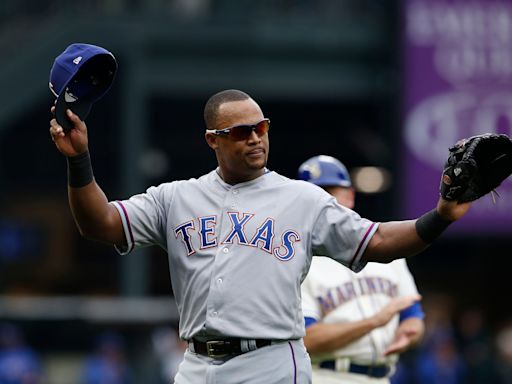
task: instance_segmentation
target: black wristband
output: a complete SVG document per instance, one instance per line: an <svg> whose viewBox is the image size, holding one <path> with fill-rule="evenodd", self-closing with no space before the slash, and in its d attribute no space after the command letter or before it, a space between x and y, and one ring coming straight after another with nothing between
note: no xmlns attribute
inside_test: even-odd
<svg viewBox="0 0 512 384"><path fill-rule="evenodd" d="M68 183L70 187L74 188L78 188L83 187L87 185L92 182L94 178L93 173L91 161L89 151L83 153L76 156L71 157L67 157L68 171Z"/></svg>
<svg viewBox="0 0 512 384"><path fill-rule="evenodd" d="M415 226L416 226L416 230L420 238L426 243L431 243L444 232L444 230L453 222L444 219L440 216L436 209L433 209L423 215L417 219Z"/></svg>

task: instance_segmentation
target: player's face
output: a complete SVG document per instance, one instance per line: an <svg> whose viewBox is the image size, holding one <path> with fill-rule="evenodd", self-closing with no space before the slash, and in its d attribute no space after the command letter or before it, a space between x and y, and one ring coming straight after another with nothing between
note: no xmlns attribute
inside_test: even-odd
<svg viewBox="0 0 512 384"><path fill-rule="evenodd" d="M227 182L232 184L251 180L263 174L268 159L269 145L268 132L260 137L254 130L246 140L235 140L228 136L224 135L218 135L207 133L206 138L209 145L215 150L219 164L222 177ZM240 125L252 125L258 123L265 118L258 104L252 99L247 100L224 103L219 107L219 111L215 129L219 130Z"/></svg>
<svg viewBox="0 0 512 384"><path fill-rule="evenodd" d="M342 187L338 186L329 186L324 188L325 190L336 198L337 202L341 205L348 208L353 209L355 204L355 193L353 188Z"/></svg>

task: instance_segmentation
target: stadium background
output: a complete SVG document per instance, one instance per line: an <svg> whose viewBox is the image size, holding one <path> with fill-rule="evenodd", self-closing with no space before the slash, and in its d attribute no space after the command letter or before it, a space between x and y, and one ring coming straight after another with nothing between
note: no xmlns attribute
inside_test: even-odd
<svg viewBox="0 0 512 384"><path fill-rule="evenodd" d="M301 161L320 153L338 157L350 168L379 167L388 182L379 193L359 193L355 209L362 215L377 221L410 217L405 210L410 173L405 167L404 141L406 81L413 68L406 66L404 43L404 8L414 1L354 0L269 0L256 2L244 0L122 0L65 2L60 0L22 1L4 0L0 6L0 291L0 322L15 325L26 343L37 353L42 365L42 383L77 383L86 359L101 341L114 339L128 363L135 382L159 383L161 361L181 347L173 339L178 317L172 300L166 254L160 249L146 249L121 258L113 249L81 239L75 227L67 204L65 162L52 143L48 133L52 97L46 84L53 59L72 42L85 42L103 46L116 54L120 68L111 92L95 106L87 121L96 178L111 198L124 198L164 181L200 176L213 168L216 159L203 140L202 105L212 93L225 88L244 89L256 99L272 122L270 168L293 178ZM444 235L430 249L408 262L423 296L429 330L425 345L431 341L471 373L462 382L498 382L497 374L510 378L512 363L511 341L510 270L511 226L495 232L480 230L476 224L473 231L453 231ZM421 350L404 355L404 372L413 371ZM423 193L435 198L437 183L428 183ZM480 6L510 5L510 1L492 1ZM404 382L420 382L411 375Z"/></svg>

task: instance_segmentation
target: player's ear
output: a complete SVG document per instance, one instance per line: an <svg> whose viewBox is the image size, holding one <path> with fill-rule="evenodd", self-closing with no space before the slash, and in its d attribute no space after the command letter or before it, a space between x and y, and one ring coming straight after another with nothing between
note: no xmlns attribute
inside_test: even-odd
<svg viewBox="0 0 512 384"><path fill-rule="evenodd" d="M206 132L205 135L205 139L208 145L214 150L216 150L218 147L218 135L214 135L216 134Z"/></svg>

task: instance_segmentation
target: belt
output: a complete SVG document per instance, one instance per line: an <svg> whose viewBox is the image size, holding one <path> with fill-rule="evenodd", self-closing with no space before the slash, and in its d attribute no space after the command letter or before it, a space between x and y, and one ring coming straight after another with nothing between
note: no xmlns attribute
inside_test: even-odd
<svg viewBox="0 0 512 384"><path fill-rule="evenodd" d="M388 365L362 365L356 364L351 362L348 366L347 371L348 372L366 375L367 376L377 378L382 378L387 376L391 371L391 367ZM326 369L336 370L335 360L328 360L320 363L318 367Z"/></svg>
<svg viewBox="0 0 512 384"><path fill-rule="evenodd" d="M251 340L236 338L223 338L221 339L211 340L203 342L193 338L188 345L192 344L193 352L212 358L221 358L238 355L260 348L267 346L272 344L272 340L264 339L251 339Z"/></svg>

